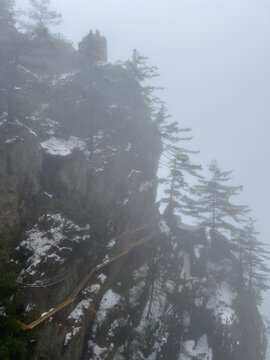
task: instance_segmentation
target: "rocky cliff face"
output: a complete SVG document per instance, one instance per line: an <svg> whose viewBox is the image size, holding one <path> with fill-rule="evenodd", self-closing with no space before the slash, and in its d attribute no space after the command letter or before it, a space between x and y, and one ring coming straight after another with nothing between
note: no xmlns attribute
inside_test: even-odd
<svg viewBox="0 0 270 360"><path fill-rule="evenodd" d="M95 273L73 302L33 329L34 359L73 359L91 360L153 359L182 360L192 359L215 360L263 360L265 344L263 324L253 299L248 298L243 290L237 261L231 253L226 240L218 233L206 234L204 228L189 228L177 220L172 224L159 215L156 203L157 173L161 144L157 129L152 122L139 85L121 66L100 62L77 62L74 53L70 72L45 78L33 73L32 69L22 70L26 81L34 81L39 90L26 93L32 100L28 110L13 123L7 122L5 111L0 117L0 229L6 230L18 225L22 227L21 237L17 238L13 261L19 260L24 264L17 277L23 296L24 308L20 319L29 324L66 299L80 281L91 269L115 256L141 238L153 232L151 239Z"/></svg>

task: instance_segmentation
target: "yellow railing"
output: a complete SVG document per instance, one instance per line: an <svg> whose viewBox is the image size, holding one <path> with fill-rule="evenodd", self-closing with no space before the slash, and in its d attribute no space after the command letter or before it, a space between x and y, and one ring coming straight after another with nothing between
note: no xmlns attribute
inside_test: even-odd
<svg viewBox="0 0 270 360"><path fill-rule="evenodd" d="M47 313L39 318L28 325L21 322L21 321L17 320L17 322L21 327L21 328L25 330L29 330L34 328L41 323L52 316L71 303L75 301L76 297L90 279L95 272L106 266L111 263L130 252L134 248L152 239L154 232L151 232L150 234L140 239L132 244L117 255L107 260L103 263L95 267L87 274L83 278L73 291L69 297ZM92 312L95 312L95 309L91 309Z"/></svg>

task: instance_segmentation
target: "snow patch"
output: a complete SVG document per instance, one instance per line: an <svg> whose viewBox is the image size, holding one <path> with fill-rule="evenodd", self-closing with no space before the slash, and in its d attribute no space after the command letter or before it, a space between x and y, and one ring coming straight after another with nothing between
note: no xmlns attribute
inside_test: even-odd
<svg viewBox="0 0 270 360"><path fill-rule="evenodd" d="M115 336L115 330L118 328L122 328L127 324L128 320L123 318L119 318L121 319L117 319L112 322L114 323L112 323L108 333L108 336L113 337L111 336Z"/></svg>
<svg viewBox="0 0 270 360"><path fill-rule="evenodd" d="M149 270L149 268L147 264L142 265L139 269L138 269L134 271L133 276L135 280L137 280L145 278Z"/></svg>
<svg viewBox="0 0 270 360"><path fill-rule="evenodd" d="M18 140L24 140L20 137L16 136L16 137L6 140L6 144L10 144L16 142Z"/></svg>
<svg viewBox="0 0 270 360"><path fill-rule="evenodd" d="M143 291L145 285L145 281L143 280L136 285L137 286L132 287L129 291L129 302L132 307L138 305L138 302L141 295Z"/></svg>
<svg viewBox="0 0 270 360"><path fill-rule="evenodd" d="M85 312L89 307L92 302L92 299L90 298L88 299L87 299L80 301L71 313L69 314L68 319L71 320L75 321L75 324L79 322L83 316Z"/></svg>
<svg viewBox="0 0 270 360"><path fill-rule="evenodd" d="M37 267L40 263L44 264L47 260L51 259L61 264L66 260L59 256L63 250L72 250L72 243L76 242L85 241L89 236L82 232L89 231L89 225L83 228L78 226L70 220L68 220L60 214L48 214L39 218L39 222L29 231L27 233L27 239L21 242L19 246L16 249L24 248L30 250L32 254L27 261L28 267L22 270L20 276L25 274L34 275ZM50 229L47 231L41 230L39 225L44 222L50 224ZM72 234L72 240L69 239L66 234L69 230ZM69 240L70 246L63 246L62 242Z"/></svg>
<svg viewBox="0 0 270 360"><path fill-rule="evenodd" d="M114 247L116 243L115 239L114 239L110 240L110 241L107 246L109 248L110 248Z"/></svg>
<svg viewBox="0 0 270 360"><path fill-rule="evenodd" d="M212 350L209 346L208 343L207 335L203 335L196 343L194 340L189 340L184 342L183 345L183 349L180 355L179 360L190 360L194 358L204 360L211 360L213 359L213 355Z"/></svg>
<svg viewBox="0 0 270 360"><path fill-rule="evenodd" d="M40 144L47 154L53 155L56 156L65 156L69 155L76 149L80 150L84 150L86 146L86 145L85 141L79 138L72 136L70 136L68 140L67 140L60 138L52 137L45 141Z"/></svg>
<svg viewBox="0 0 270 360"><path fill-rule="evenodd" d="M181 222L178 222L178 227L183 230L187 230L193 232L194 232L198 231L201 227L198 225L191 225L185 224Z"/></svg>
<svg viewBox="0 0 270 360"><path fill-rule="evenodd" d="M198 259L199 259L201 255L201 250L205 247L202 245L195 245L194 248L194 254L197 260Z"/></svg>
<svg viewBox="0 0 270 360"><path fill-rule="evenodd" d="M58 83L62 83L60 84L63 85L70 81L74 75L75 75L80 71L74 71L76 72L65 73L55 76L51 83L53 87L54 86L58 85Z"/></svg>
<svg viewBox="0 0 270 360"><path fill-rule="evenodd" d="M170 230L167 224L164 220L161 220L159 224L159 227L161 232L166 234L167 235L171 234L170 233Z"/></svg>
<svg viewBox="0 0 270 360"><path fill-rule="evenodd" d="M214 295L210 298L207 304L208 309L213 311L216 317L221 320L222 324L227 325L225 324L230 324L237 319L235 312L232 307L233 301L236 299L237 295L230 287L226 281L222 281L218 286L216 290Z"/></svg>
<svg viewBox="0 0 270 360"><path fill-rule="evenodd" d="M92 356L88 359L91 360L102 360L104 359L103 355L106 350L107 352L107 348L102 348L95 343L91 340L89 341L88 342L88 350L91 350L92 352Z"/></svg>
<svg viewBox="0 0 270 360"><path fill-rule="evenodd" d="M109 311L119 304L120 300L121 300L121 296L113 291L114 290L109 289L104 295L101 301L99 310L98 310L96 318L99 325L104 321Z"/></svg>
<svg viewBox="0 0 270 360"><path fill-rule="evenodd" d="M81 328L82 327L74 327L73 325L71 332L67 333L64 341L64 346L66 346L75 335L78 334Z"/></svg>
<svg viewBox="0 0 270 360"><path fill-rule="evenodd" d="M43 194L47 196L48 198L52 199L53 197L53 195L48 193L49 192L43 191Z"/></svg>
<svg viewBox="0 0 270 360"><path fill-rule="evenodd" d="M23 128L27 129L30 134L35 136L35 137L39 136L35 133L37 132L32 131L34 130L32 129L26 125L21 122L17 120L16 119L15 124L18 125L20 127L25 127Z"/></svg>
<svg viewBox="0 0 270 360"><path fill-rule="evenodd" d="M181 272L181 276L180 274L181 279L190 280L192 280L193 279L190 273L190 254L186 252L184 252L183 255L183 259L184 261L183 266Z"/></svg>
<svg viewBox="0 0 270 360"><path fill-rule="evenodd" d="M127 175L127 179L131 178L133 176L141 173L141 171L137 170L133 170L135 169L131 170L128 176Z"/></svg>
<svg viewBox="0 0 270 360"><path fill-rule="evenodd" d="M132 146L131 143L128 143L128 144L125 150L123 150L127 152L130 151Z"/></svg>
<svg viewBox="0 0 270 360"><path fill-rule="evenodd" d="M106 281L107 277L105 274L102 273L98 275L97 278L101 283L102 284Z"/></svg>
<svg viewBox="0 0 270 360"><path fill-rule="evenodd" d="M140 184L139 189L140 194L142 192L144 192L150 189L153 185L153 180L149 181L146 181Z"/></svg>
<svg viewBox="0 0 270 360"><path fill-rule="evenodd" d="M98 284L92 284L89 289L89 291L95 294L97 294L98 293L100 289L100 285Z"/></svg>

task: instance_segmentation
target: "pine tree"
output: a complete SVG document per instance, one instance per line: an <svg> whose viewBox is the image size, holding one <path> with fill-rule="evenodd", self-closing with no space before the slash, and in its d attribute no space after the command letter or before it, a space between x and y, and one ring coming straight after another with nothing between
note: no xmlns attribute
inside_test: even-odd
<svg viewBox="0 0 270 360"><path fill-rule="evenodd" d="M174 157L168 161L170 171L167 178L161 179L161 183L169 186L164 191L164 196L160 201L167 204L166 213L167 219L172 220L173 215L175 210L180 214L181 219L181 214L184 215L194 216L197 210L192 207L192 199L189 194L190 192L190 188L188 183L186 179L186 175L196 176L196 178L200 176L197 171L201 169L201 165L192 164L188 155L183 149L176 151Z"/></svg>
<svg viewBox="0 0 270 360"><path fill-rule="evenodd" d="M171 115L168 115L166 107L164 103L160 103L160 106L153 116L153 120L157 128L162 141L162 151L160 164L168 169L169 169L169 175L165 178L160 178L160 183L164 184L168 186L164 191L164 197L160 200L167 205L166 212L167 219L173 220L174 210L177 210L178 214L193 215L192 200L189 196L190 189L186 178L187 174L196 178L199 177L198 170L201 170L201 166L192 163L189 155L199 153L196 151L189 150L179 145L184 141L188 141L192 140L192 136L188 136L191 130L190 128L180 128L177 123L178 122L172 120Z"/></svg>
<svg viewBox="0 0 270 360"><path fill-rule="evenodd" d="M163 154L174 153L178 149L177 142L188 140L192 140L192 136L181 137L180 134L185 133L189 133L191 130L191 128L179 128L177 121L173 121L171 115L167 113L167 109L164 103L159 101L156 97L155 102L158 106L157 110L153 110L153 114L152 117L153 121L157 128L162 141L163 147Z"/></svg>
<svg viewBox="0 0 270 360"><path fill-rule="evenodd" d="M132 54L131 59L128 60L120 63L134 79L135 80L140 83L148 79L159 76L156 72L157 68L154 66L149 66L147 65L148 57L140 55L137 49L134 49Z"/></svg>
<svg viewBox="0 0 270 360"><path fill-rule="evenodd" d="M50 0L29 0L30 7L27 14L29 19L31 20L31 23L27 23L25 26L26 29L39 35L43 35L48 33L49 27L53 25L59 25L61 22L61 15L55 11L49 8L50 4Z"/></svg>
<svg viewBox="0 0 270 360"><path fill-rule="evenodd" d="M248 224L244 228L242 233L243 237L242 250L242 261L244 273L244 277L246 281L246 287L249 293L254 295L258 303L262 302L261 292L265 291L270 289L270 285L269 283L270 279L269 275L270 273L270 269L266 263L270 258L269 254L270 252L266 250L266 244L258 240L257 237L259 234L255 228L255 223L254 219L250 218Z"/></svg>
<svg viewBox="0 0 270 360"><path fill-rule="evenodd" d="M214 160L209 164L208 168L211 173L211 178L209 179L202 178L198 181L201 182L193 188L193 194L198 196L197 200L193 202L193 206L197 209L198 218L203 226L209 226L213 230L225 230L235 233L238 224L244 221L244 217L249 211L247 206L231 204L230 198L239 194L242 190L242 186L238 186L226 185L227 182L231 180L231 175L232 171L222 171L218 166L217 162Z"/></svg>
<svg viewBox="0 0 270 360"><path fill-rule="evenodd" d="M148 62L148 57L140 55L137 49L134 49L132 55L130 59L123 62L118 62L127 72L132 79L138 84L140 88L140 93L144 96L144 100L147 105L152 111L152 107L155 102L159 100L154 94L154 91L159 88L144 83L145 81L159 76L157 72L157 68L154 66L150 66L146 63Z"/></svg>

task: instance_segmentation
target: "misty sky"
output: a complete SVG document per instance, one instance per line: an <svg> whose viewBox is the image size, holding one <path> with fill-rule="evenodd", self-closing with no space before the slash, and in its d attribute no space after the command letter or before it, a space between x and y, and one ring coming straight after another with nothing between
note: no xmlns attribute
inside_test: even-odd
<svg viewBox="0 0 270 360"><path fill-rule="evenodd" d="M62 13L64 23L57 29L75 44L92 29L98 29L107 37L109 62L129 58L133 48L137 48L142 54L149 57L149 64L158 66L160 75L159 84L165 86L162 96L167 102L170 113L179 121L182 127L188 126L192 127L194 136L193 147L201 151L196 160L204 165L215 157L224 170L234 169L234 185L244 184L244 191L240 201L253 209L253 216L258 219L258 228L261 240L270 242L270 169L268 157L270 153L270 19L270 0L75 0L51 0L51 7ZM26 8L27 0L18 0L18 4Z"/></svg>

